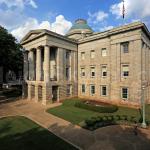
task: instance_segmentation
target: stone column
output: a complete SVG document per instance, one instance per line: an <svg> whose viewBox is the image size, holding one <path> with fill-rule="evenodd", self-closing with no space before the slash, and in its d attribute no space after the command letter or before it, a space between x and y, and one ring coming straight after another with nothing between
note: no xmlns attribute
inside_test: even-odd
<svg viewBox="0 0 150 150"><path fill-rule="evenodd" d="M28 51L25 51L23 54L24 58L23 71L23 77L24 75L22 86L22 97L23 99L27 98L27 86L26 82L28 79L28 74L29 76L28 69Z"/></svg>
<svg viewBox="0 0 150 150"><path fill-rule="evenodd" d="M28 84L28 100L31 100L31 84Z"/></svg>
<svg viewBox="0 0 150 150"><path fill-rule="evenodd" d="M29 79L30 81L34 80L34 53L31 49L29 52L28 62L29 60Z"/></svg>
<svg viewBox="0 0 150 150"><path fill-rule="evenodd" d="M50 80L50 47L49 46L45 46L44 49L44 82L48 83Z"/></svg>
<svg viewBox="0 0 150 150"><path fill-rule="evenodd" d="M60 50L61 49L57 48L57 57L56 61L57 71L57 81L59 81L60 77Z"/></svg>
<svg viewBox="0 0 150 150"><path fill-rule="evenodd" d="M29 76L28 71L28 51L25 51L24 54L24 74L23 72L24 76L24 79L25 81L28 80L28 74Z"/></svg>
<svg viewBox="0 0 150 150"><path fill-rule="evenodd" d="M41 81L41 76L42 70L41 72L42 67L41 69L42 65L41 54L41 49L39 46L36 51L36 81Z"/></svg>

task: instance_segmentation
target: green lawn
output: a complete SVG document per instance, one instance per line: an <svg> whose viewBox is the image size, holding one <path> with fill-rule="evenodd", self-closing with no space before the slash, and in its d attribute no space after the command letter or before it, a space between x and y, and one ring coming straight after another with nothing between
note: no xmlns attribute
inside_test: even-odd
<svg viewBox="0 0 150 150"><path fill-rule="evenodd" d="M76 150L76 148L74 147L68 143L67 143L53 134L51 133L47 130L41 127L32 121L24 117L6 117L8 118L4 118L0 119L0 150Z"/></svg>
<svg viewBox="0 0 150 150"><path fill-rule="evenodd" d="M47 112L57 116L66 120L74 124L78 124L78 125L85 120L90 118L92 117L108 115L120 115L135 116L135 117L140 119L141 117L140 111L136 109L129 108L123 107L119 107L118 111L117 111L113 113L99 113L91 111L84 109L78 108L74 106L75 102L80 101L77 99L71 99L69 100L65 100L63 103L63 105L53 108L47 110ZM150 122L150 106L149 104L146 108L146 114L147 120L149 120Z"/></svg>

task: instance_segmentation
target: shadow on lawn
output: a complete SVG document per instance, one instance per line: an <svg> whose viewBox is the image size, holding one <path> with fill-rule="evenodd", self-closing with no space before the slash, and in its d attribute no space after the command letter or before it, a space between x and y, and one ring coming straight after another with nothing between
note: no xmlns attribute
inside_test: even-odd
<svg viewBox="0 0 150 150"><path fill-rule="evenodd" d="M139 129L138 128L136 132L133 127L125 126L119 126L121 125L114 126L104 127L97 130L93 131L92 132L84 129L82 129L76 126L71 124L67 126L58 126L58 124L54 124L49 127L50 132L51 131L57 133L57 135L62 136L66 139L69 140L76 145L86 150L105 150L103 149L110 150L110 149L117 150L149 150L150 148L150 130Z"/></svg>
<svg viewBox="0 0 150 150"><path fill-rule="evenodd" d="M46 130L38 127L25 131L19 132L16 128L15 134L6 134L12 130L10 123L6 124L0 129L0 150L77 150L76 148L62 140L53 134ZM19 126L18 127L19 129Z"/></svg>

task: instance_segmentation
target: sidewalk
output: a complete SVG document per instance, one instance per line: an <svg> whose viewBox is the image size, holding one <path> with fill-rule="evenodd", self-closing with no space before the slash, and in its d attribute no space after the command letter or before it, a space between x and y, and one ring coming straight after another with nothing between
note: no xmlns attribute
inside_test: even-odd
<svg viewBox="0 0 150 150"><path fill-rule="evenodd" d="M150 130L146 130L142 129L138 130L138 136L134 135L132 127L122 126L116 125L118 126L112 126L101 128L92 132L81 128L78 126L72 124L62 119L47 113L47 112L44 111L48 108L53 107L55 107L61 104L51 104L47 106L44 106L39 103L37 103L30 101L25 100L21 100L19 101L13 102L0 105L0 117L12 115L21 115L25 116L39 124L60 137L86 150L127 150L125 149L132 150L149 150L150 148Z"/></svg>

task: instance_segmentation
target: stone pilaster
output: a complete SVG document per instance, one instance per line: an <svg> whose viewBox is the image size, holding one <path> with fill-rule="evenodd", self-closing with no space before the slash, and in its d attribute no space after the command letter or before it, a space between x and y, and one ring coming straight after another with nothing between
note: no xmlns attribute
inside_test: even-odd
<svg viewBox="0 0 150 150"><path fill-rule="evenodd" d="M35 85L35 102L38 102L39 101L38 94L38 85Z"/></svg>
<svg viewBox="0 0 150 150"><path fill-rule="evenodd" d="M52 101L52 96L51 98L52 93L52 89L50 85L51 84L47 84L43 86L42 91L43 95L42 104L45 105L48 103L51 103Z"/></svg>
<svg viewBox="0 0 150 150"><path fill-rule="evenodd" d="M41 66L42 67L41 52L41 50L39 46L36 51L36 81L41 81L41 76L42 70Z"/></svg>
<svg viewBox="0 0 150 150"><path fill-rule="evenodd" d="M44 49L44 82L48 83L50 80L50 47L49 46L45 46Z"/></svg>

